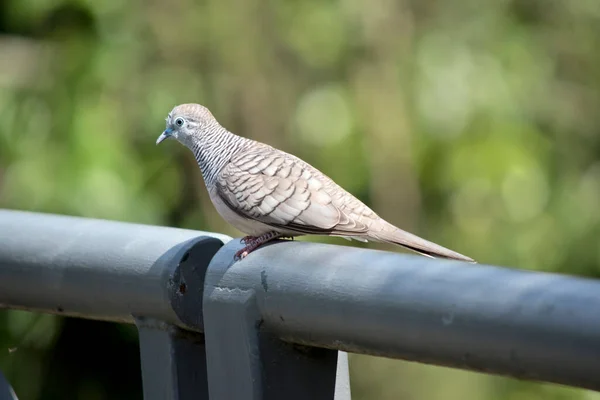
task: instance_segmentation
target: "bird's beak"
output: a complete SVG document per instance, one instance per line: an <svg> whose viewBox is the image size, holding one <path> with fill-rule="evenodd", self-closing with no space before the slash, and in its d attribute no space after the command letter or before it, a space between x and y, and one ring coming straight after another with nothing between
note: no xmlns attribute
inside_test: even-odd
<svg viewBox="0 0 600 400"><path fill-rule="evenodd" d="M166 139L172 136L172 132L173 132L172 128L167 128L158 138L156 142L157 146L159 144Z"/></svg>

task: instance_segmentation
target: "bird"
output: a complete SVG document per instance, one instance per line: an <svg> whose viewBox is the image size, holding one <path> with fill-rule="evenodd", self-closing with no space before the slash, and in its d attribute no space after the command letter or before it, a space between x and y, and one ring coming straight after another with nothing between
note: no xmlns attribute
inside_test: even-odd
<svg viewBox="0 0 600 400"><path fill-rule="evenodd" d="M278 238L292 238L304 235L320 235L337 236L352 240L382 242L398 245L425 256L474 263L473 259L409 233L384 220L366 205L319 170L297 157L269 145L234 134L222 126L206 107L199 104L190 103L175 106L166 118L166 128L155 141L157 145L169 138L175 139L192 151L198 164L211 201L222 218L237 229L247 235L240 240L244 246L233 257L238 260L244 258L263 244Z"/></svg>

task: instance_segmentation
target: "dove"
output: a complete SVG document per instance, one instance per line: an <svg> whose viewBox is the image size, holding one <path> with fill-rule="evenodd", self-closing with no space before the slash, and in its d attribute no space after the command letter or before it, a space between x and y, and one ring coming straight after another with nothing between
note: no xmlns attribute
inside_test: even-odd
<svg viewBox="0 0 600 400"><path fill-rule="evenodd" d="M389 223L319 170L297 157L263 143L239 136L229 131L220 124L206 107L199 104L182 104L173 108L166 118L166 128L156 141L157 145L169 138L174 138L193 152L200 169L212 203L223 219L247 236L241 239L244 247L236 253L235 258L242 259L263 244L278 238L292 238L303 235L322 235L337 236L364 242L371 241L395 244L429 257L451 259L474 263L473 259L416 236Z"/></svg>

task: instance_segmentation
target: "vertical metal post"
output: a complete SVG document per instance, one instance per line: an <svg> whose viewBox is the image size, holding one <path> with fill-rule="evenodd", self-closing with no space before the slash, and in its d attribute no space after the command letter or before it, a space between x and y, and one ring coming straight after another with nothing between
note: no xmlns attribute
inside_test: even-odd
<svg viewBox="0 0 600 400"><path fill-rule="evenodd" d="M206 369L206 358L204 342L204 335L183 330L177 327L153 320L137 319L136 325L138 325L143 379L143 394L145 400L161 399L170 400L208 400L208 391Z"/></svg>
<svg viewBox="0 0 600 400"><path fill-rule="evenodd" d="M233 261L232 245L228 247L216 254L207 271L204 294L204 321L210 400L238 399L243 400L309 399L322 400L350 400L350 394L347 361L347 356L344 352L338 358L338 351L297 345L284 342L264 328L255 288L244 288L242 279L239 288L220 287L220 280Z"/></svg>
<svg viewBox="0 0 600 400"><path fill-rule="evenodd" d="M340 351L338 353L338 362L336 374L336 384L335 391L334 400L351 400L351 391L349 374L349 370L348 353Z"/></svg>
<svg viewBox="0 0 600 400"><path fill-rule="evenodd" d="M157 261L158 267L167 272L164 277L166 290L164 294L181 325L190 330L185 330L170 323L144 316L135 316L136 326L138 326L141 357L144 400L205 400L209 399L206 366L206 354L202 322L202 303L205 272L212 257L223 244L214 238L203 237L190 242L186 242L166 253L164 257Z"/></svg>

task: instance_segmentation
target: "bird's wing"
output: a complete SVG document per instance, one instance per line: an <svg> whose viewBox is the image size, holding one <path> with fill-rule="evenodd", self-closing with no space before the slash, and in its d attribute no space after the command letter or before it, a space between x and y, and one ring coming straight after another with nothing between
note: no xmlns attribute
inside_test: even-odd
<svg viewBox="0 0 600 400"><path fill-rule="evenodd" d="M338 186L330 179L308 164L296 157L265 145L233 157L218 175L217 182L217 193L231 209L243 217L259 221L272 226L307 234L328 234L358 236L367 234L369 227L359 216L363 207L372 213L366 206Z"/></svg>
<svg viewBox="0 0 600 400"><path fill-rule="evenodd" d="M261 146L234 157L230 161L219 174L217 180L217 193L231 209L242 217L258 221L274 227L303 234L325 234L380 241L397 244L427 256L447 258L473 262L472 259L404 231L384 221L373 211L318 170L296 157L266 145Z"/></svg>

